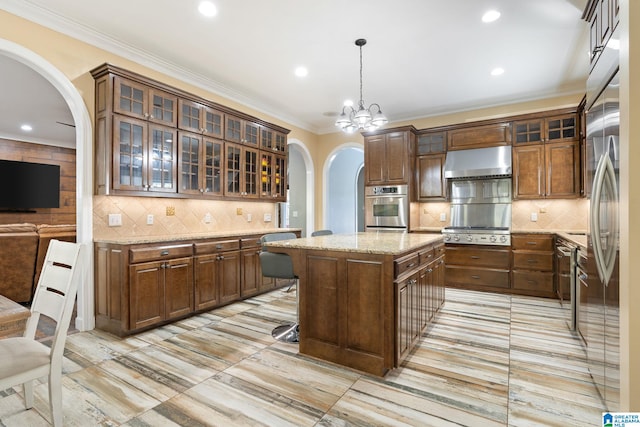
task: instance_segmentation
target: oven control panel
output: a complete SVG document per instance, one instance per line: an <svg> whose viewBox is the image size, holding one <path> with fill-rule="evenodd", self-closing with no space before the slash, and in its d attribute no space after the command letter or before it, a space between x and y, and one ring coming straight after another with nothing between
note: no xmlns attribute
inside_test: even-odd
<svg viewBox="0 0 640 427"><path fill-rule="evenodd" d="M447 232L443 232L443 236L445 243L466 244L486 245L509 246L511 245L511 241L510 234L499 234L479 233L475 232L469 233Z"/></svg>

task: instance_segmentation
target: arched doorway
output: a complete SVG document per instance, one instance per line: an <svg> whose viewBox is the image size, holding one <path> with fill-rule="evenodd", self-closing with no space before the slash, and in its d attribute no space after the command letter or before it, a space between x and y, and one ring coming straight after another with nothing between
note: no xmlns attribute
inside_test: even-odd
<svg viewBox="0 0 640 427"><path fill-rule="evenodd" d="M302 236L308 236L314 229L314 204L313 199L314 189L314 178L315 174L311 156L305 145L295 139L291 139L288 143L289 156L288 175L288 181L289 189L287 199L289 206L289 226L302 229Z"/></svg>
<svg viewBox="0 0 640 427"><path fill-rule="evenodd" d="M362 145L355 144L345 144L338 147L331 153L324 167L324 227L332 230L336 233L350 233L358 231L360 212L363 207L363 196L364 190L363 181L360 177L364 162L364 153ZM362 202L362 206L357 205Z"/></svg>
<svg viewBox="0 0 640 427"><path fill-rule="evenodd" d="M53 65L35 53L11 41L0 39L0 55L4 55L29 67L39 74L58 90L67 103L74 120L76 132L76 215L77 241L86 245L83 252L84 263L83 279L78 290L77 305L77 314L75 327L79 330L89 330L95 328L93 269L93 225L92 218L93 158L92 127L90 117L80 93L69 79Z"/></svg>

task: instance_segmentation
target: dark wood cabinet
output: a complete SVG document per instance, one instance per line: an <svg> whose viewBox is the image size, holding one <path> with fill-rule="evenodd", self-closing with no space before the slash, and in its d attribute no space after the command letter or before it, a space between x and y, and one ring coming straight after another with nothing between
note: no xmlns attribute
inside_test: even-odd
<svg viewBox="0 0 640 427"><path fill-rule="evenodd" d="M114 87L114 92L113 111L124 115L165 125L175 127L177 116L177 107L178 101L177 96L141 83L136 82L122 77L116 76L113 83Z"/></svg>
<svg viewBox="0 0 640 427"><path fill-rule="evenodd" d="M179 192L183 194L191 194L209 196L223 196L223 167L224 145L223 141L202 135L180 131L178 136L179 140L178 162L179 166Z"/></svg>
<svg viewBox="0 0 640 427"><path fill-rule="evenodd" d="M147 247L140 249L134 249L130 251L131 263L129 270L129 328L135 330L155 325L165 321L185 316L193 311L193 265L191 256L192 250L191 245L165 246Z"/></svg>
<svg viewBox="0 0 640 427"><path fill-rule="evenodd" d="M513 122L513 175L514 199L569 198L577 198L581 195L580 137L578 117L575 112L568 113L517 121Z"/></svg>
<svg viewBox="0 0 640 427"><path fill-rule="evenodd" d="M230 236L212 239L199 239L191 241L139 244L123 244L100 242L94 243L95 275L95 295L96 327L119 336L127 335L164 324L176 319L183 318L200 311L207 310L259 293L271 290L280 284L272 279L262 277L258 255L260 235L250 235L241 237Z"/></svg>
<svg viewBox="0 0 640 427"><path fill-rule="evenodd" d="M440 200L446 200L446 181L444 177L444 172L445 154L436 154L432 155L425 155L416 157L416 180L417 200L422 202Z"/></svg>
<svg viewBox="0 0 640 427"><path fill-rule="evenodd" d="M225 115L225 140L232 142L246 144L259 148L260 142L260 125L252 121L231 115Z"/></svg>
<svg viewBox="0 0 640 427"><path fill-rule="evenodd" d="M259 178L258 151L261 147L261 137L265 138L265 149L279 155L284 161L275 162L286 167L288 130L134 73L108 64L104 64L91 71L95 84L95 153L94 173L95 193L103 195L146 196L193 198L230 198L259 197ZM225 140L229 141L230 150L225 148ZM270 200L283 198L283 196L271 196ZM286 170L281 169L281 177L286 176Z"/></svg>
<svg viewBox="0 0 640 427"><path fill-rule="evenodd" d="M273 151L281 153L285 152L287 148L287 140L286 136L282 133L269 128L262 125L260 135L261 147L262 150Z"/></svg>
<svg viewBox="0 0 640 427"><path fill-rule="evenodd" d="M284 156L264 151L260 151L260 197L277 201L286 201L286 184L287 170L286 159Z"/></svg>
<svg viewBox="0 0 640 427"><path fill-rule="evenodd" d="M555 246L554 235L550 234L512 234L512 290L517 293L522 291L528 295L547 297L551 298L555 296L554 284L554 250Z"/></svg>
<svg viewBox="0 0 640 427"><path fill-rule="evenodd" d="M240 241L236 238L226 240L217 240L195 243L194 248L195 252L196 276L196 306L200 309L214 306L213 301L217 300L220 304L225 304L240 298ZM213 298L217 291L217 298Z"/></svg>
<svg viewBox="0 0 640 427"><path fill-rule="evenodd" d="M464 289L504 292L510 288L510 247L446 244L446 256L445 279L447 285Z"/></svg>
<svg viewBox="0 0 640 427"><path fill-rule="evenodd" d="M433 320L436 313L444 302L444 277L442 273L444 265L444 245L437 244L434 246L428 246L413 254L395 261L396 278L395 282L396 294L396 366L400 365L410 353L418 342L423 332Z"/></svg>
<svg viewBox="0 0 640 427"><path fill-rule="evenodd" d="M400 130L396 129L387 131L385 133L365 134L364 147L365 145L365 185L410 185L413 168L413 159L415 140L415 134L412 129Z"/></svg>
<svg viewBox="0 0 640 427"><path fill-rule="evenodd" d="M177 185L176 173L177 167L175 161L177 152L176 143L176 133L174 129L154 123L119 115L113 115L113 176L112 189L121 191L137 192L175 193Z"/></svg>
<svg viewBox="0 0 640 427"><path fill-rule="evenodd" d="M448 131L447 140L447 150L453 150L479 148L508 145L511 145L511 127L509 122L474 126L469 126L453 129Z"/></svg>
<svg viewBox="0 0 640 427"><path fill-rule="evenodd" d="M513 173L514 199L568 198L576 198L580 196L580 148L578 140L558 143L519 146L513 148Z"/></svg>
<svg viewBox="0 0 640 427"><path fill-rule="evenodd" d="M274 289L276 284L276 279L264 277L262 272L259 255L261 251L260 237L249 237L241 239L241 272L242 276L241 281L241 288L240 293L242 298L252 296L256 294Z"/></svg>
<svg viewBox="0 0 640 427"><path fill-rule="evenodd" d="M619 22L619 0L590 0L587 4L583 13L582 18L589 23L589 38L590 60L591 69L594 66L611 37Z"/></svg>
<svg viewBox="0 0 640 427"><path fill-rule="evenodd" d="M206 135L212 138L220 139L224 139L224 113L196 102L185 99L179 99L178 127L182 130L195 133Z"/></svg>
<svg viewBox="0 0 640 427"><path fill-rule="evenodd" d="M259 182L260 176L259 155L259 151L239 144L225 143L225 169L224 194L227 196L238 196L248 198L259 198Z"/></svg>

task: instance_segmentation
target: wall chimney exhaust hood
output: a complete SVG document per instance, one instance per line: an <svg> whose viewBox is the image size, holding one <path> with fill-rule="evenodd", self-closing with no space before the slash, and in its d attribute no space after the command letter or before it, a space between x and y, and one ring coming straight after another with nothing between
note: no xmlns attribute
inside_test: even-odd
<svg viewBox="0 0 640 427"><path fill-rule="evenodd" d="M444 177L453 179L458 178L469 178L493 176L511 176L512 172L512 158L510 146L493 147L451 151L447 152L444 170Z"/></svg>

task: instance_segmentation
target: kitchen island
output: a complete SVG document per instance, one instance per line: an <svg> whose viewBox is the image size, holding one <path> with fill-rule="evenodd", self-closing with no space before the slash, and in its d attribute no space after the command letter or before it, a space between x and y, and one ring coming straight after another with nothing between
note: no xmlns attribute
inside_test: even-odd
<svg viewBox="0 0 640 427"><path fill-rule="evenodd" d="M339 234L272 242L265 245L267 250L290 255L293 261L294 271L299 279L299 293L300 353L346 366L375 375L382 376L401 363L418 341L444 301L444 248L441 235L383 232Z"/></svg>

